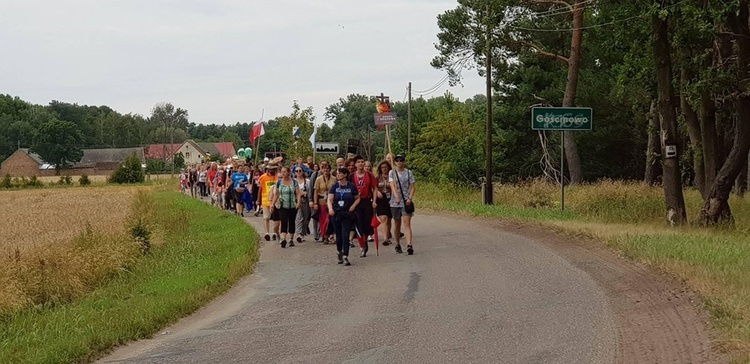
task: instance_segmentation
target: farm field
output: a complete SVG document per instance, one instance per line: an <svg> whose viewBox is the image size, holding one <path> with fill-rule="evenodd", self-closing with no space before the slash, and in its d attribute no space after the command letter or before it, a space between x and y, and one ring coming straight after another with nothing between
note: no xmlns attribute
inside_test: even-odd
<svg viewBox="0 0 750 364"><path fill-rule="evenodd" d="M164 180L178 177L180 172L176 172L174 177L169 174L154 174L146 175L146 181L153 180ZM53 183L58 182L61 176L66 175L62 172L60 176L44 176L38 177L38 181L39 180L45 183ZM88 177L92 183L105 183L109 175L89 175ZM77 183L81 175L70 175L74 183Z"/></svg>
<svg viewBox="0 0 750 364"><path fill-rule="evenodd" d="M123 233L125 229L123 222L130 211L134 197L139 190L143 190L147 187L130 187L109 186L105 187L50 189L31 189L0 192L0 219L6 223L0 225L0 250L7 252L18 249L22 255L45 246L69 242L89 226L96 231L106 231L113 234Z"/></svg>

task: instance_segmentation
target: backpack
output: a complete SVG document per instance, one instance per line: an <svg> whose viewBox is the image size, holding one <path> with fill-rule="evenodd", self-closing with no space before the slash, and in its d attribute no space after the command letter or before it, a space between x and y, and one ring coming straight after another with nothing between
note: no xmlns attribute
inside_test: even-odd
<svg viewBox="0 0 750 364"><path fill-rule="evenodd" d="M276 192L274 193L279 193L279 206L276 207L279 209L282 203L282 197L280 193L281 182L283 182L281 180L277 180L276 186ZM292 205L296 205L297 203L296 199L297 199L296 189L298 188L298 183L296 179L292 179L293 183L293 187L295 191L293 195L293 201Z"/></svg>

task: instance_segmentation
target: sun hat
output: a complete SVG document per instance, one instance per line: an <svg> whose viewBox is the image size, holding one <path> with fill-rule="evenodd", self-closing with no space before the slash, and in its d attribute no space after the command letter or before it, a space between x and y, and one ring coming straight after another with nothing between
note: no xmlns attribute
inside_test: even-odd
<svg viewBox="0 0 750 364"><path fill-rule="evenodd" d="M277 163L272 161L270 162L268 162L266 166L266 169L277 169L278 167Z"/></svg>

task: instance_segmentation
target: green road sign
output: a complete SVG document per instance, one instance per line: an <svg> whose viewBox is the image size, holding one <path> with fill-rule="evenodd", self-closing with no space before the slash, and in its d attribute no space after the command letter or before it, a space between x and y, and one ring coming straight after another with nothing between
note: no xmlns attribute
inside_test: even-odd
<svg viewBox="0 0 750 364"><path fill-rule="evenodd" d="M535 130L592 130L592 108L576 107L569 108L557 107L534 107L532 110L532 129Z"/></svg>

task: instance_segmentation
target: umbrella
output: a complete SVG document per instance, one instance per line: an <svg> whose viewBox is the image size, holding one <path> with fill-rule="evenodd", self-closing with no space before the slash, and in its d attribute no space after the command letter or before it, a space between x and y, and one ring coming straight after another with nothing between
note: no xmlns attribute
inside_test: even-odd
<svg viewBox="0 0 750 364"><path fill-rule="evenodd" d="M376 246L376 256L379 256L379 244L378 227L380 226L380 222L377 216L373 216L373 218L371 222L371 226L373 227L375 246Z"/></svg>

